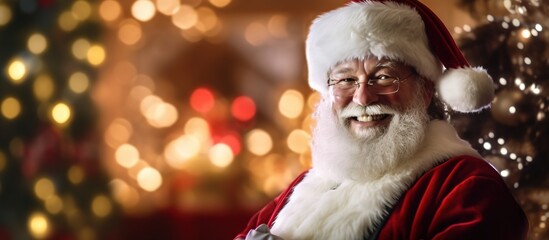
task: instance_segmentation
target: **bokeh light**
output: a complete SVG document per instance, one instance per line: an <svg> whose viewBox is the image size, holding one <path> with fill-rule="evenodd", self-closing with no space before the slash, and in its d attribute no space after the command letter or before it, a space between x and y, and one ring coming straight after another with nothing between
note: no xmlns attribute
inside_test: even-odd
<svg viewBox="0 0 549 240"><path fill-rule="evenodd" d="M209 0L210 3L214 6L219 7L217 8L221 8L225 7L231 3L231 0Z"/></svg>
<svg viewBox="0 0 549 240"><path fill-rule="evenodd" d="M222 143L228 146L231 150L232 151L233 155L237 155L240 153L241 149L241 144L239 136L237 133L232 133L226 135L221 138L220 138L218 143Z"/></svg>
<svg viewBox="0 0 549 240"><path fill-rule="evenodd" d="M49 220L46 216L46 215L40 212L35 212L30 215L28 219L27 226L29 232L34 238L39 239L43 239L47 237L50 233L51 231L51 224Z"/></svg>
<svg viewBox="0 0 549 240"><path fill-rule="evenodd" d="M202 113L206 113L213 109L213 108L215 104L215 99L213 94L212 91L206 88L199 88L195 90L194 90L190 97L190 104L192 108L198 112Z"/></svg>
<svg viewBox="0 0 549 240"><path fill-rule="evenodd" d="M195 9L192 7L188 5L182 4L179 8L172 16L172 23L179 28L184 30L192 28L198 21L198 15Z"/></svg>
<svg viewBox="0 0 549 240"><path fill-rule="evenodd" d="M6 25L11 21L12 17L12 13L11 8L2 3L0 3L0 27Z"/></svg>
<svg viewBox="0 0 549 240"><path fill-rule="evenodd" d="M41 101L45 101L49 99L50 99L53 94L54 90L54 84L53 79L48 75L42 74L38 76L37 76L33 84L33 93L37 100Z"/></svg>
<svg viewBox="0 0 549 240"><path fill-rule="evenodd" d="M52 214L57 214L61 212L63 208L63 203L62 199L58 196L56 195L52 195L48 197L47 197L44 202L44 205L47 211Z"/></svg>
<svg viewBox="0 0 549 240"><path fill-rule="evenodd" d="M6 169L7 163L7 159L5 155L1 150L0 152L0 172L4 171Z"/></svg>
<svg viewBox="0 0 549 240"><path fill-rule="evenodd" d="M243 121L248 121L252 119L255 115L256 113L256 106L254 102L251 98L245 96L241 96L236 98L233 102L231 106L231 112L233 117L238 120Z"/></svg>
<svg viewBox="0 0 549 240"><path fill-rule="evenodd" d="M69 32L75 29L78 25L78 21L75 17L73 13L69 11L65 11L59 15L58 22L59 27L63 30L67 32Z"/></svg>
<svg viewBox="0 0 549 240"><path fill-rule="evenodd" d="M198 15L198 23L196 24L196 28L203 33L210 31L215 28L219 21L217 16L215 12L210 8L206 7L201 7L196 10Z"/></svg>
<svg viewBox="0 0 549 240"><path fill-rule="evenodd" d="M128 142L133 132L133 128L131 123L127 120L122 118L114 119L108 127L105 133L105 141L111 148L116 148L122 144Z"/></svg>
<svg viewBox="0 0 549 240"><path fill-rule="evenodd" d="M291 119L294 119L300 116L303 110L304 104L304 99L303 95L299 92L291 89L284 92L281 97L278 105L280 113L284 116Z"/></svg>
<svg viewBox="0 0 549 240"><path fill-rule="evenodd" d="M117 163L123 167L128 168L130 168L136 165L140 159L140 155L138 149L134 146L130 144L123 144L117 148L115 152L115 159Z"/></svg>
<svg viewBox="0 0 549 240"><path fill-rule="evenodd" d="M259 46L265 43L268 39L268 31L266 26L261 23L257 22L252 22L246 27L244 35L245 39L250 45L255 46Z"/></svg>
<svg viewBox="0 0 549 240"><path fill-rule="evenodd" d="M246 135L246 144L248 151L258 156L262 156L268 153L272 150L273 146L273 141L270 135L265 131L261 129L255 129L251 131Z"/></svg>
<svg viewBox="0 0 549 240"><path fill-rule="evenodd" d="M139 194L136 189L130 186L125 182L119 179L114 178L109 184L109 185L112 190L112 192L114 200L118 202L122 207L127 208L131 208L137 205L139 201Z"/></svg>
<svg viewBox="0 0 549 240"><path fill-rule="evenodd" d="M161 187L162 183L162 177L158 170L155 169L151 167L145 167L138 173L137 178L138 185L143 189L147 191L151 192L155 191Z"/></svg>
<svg viewBox="0 0 549 240"><path fill-rule="evenodd" d="M44 52L47 48L48 47L48 43L46 38L43 34L39 33L33 33L29 38L27 42L27 47L29 51L35 54L40 54Z"/></svg>
<svg viewBox="0 0 549 240"><path fill-rule="evenodd" d="M78 0L74 2L72 6L72 13L76 20L83 21L87 19L91 16L91 13L92 11L90 3L87 1L82 0Z"/></svg>
<svg viewBox="0 0 549 240"><path fill-rule="evenodd" d="M209 158L212 164L215 166L222 168L228 167L233 161L234 158L233 153L231 149L228 145L221 143L220 143L211 147L208 153Z"/></svg>
<svg viewBox="0 0 549 240"><path fill-rule="evenodd" d="M71 118L72 115L70 107L65 103L61 102L55 105L52 109L51 114L52 118L56 123L60 124L64 124L68 122Z"/></svg>
<svg viewBox="0 0 549 240"><path fill-rule="evenodd" d="M187 135L191 135L195 137L201 142L206 142L210 137L210 128L208 122L202 118L194 117L195 118L190 118L187 122L184 127L184 131Z"/></svg>
<svg viewBox="0 0 549 240"><path fill-rule="evenodd" d="M94 197L92 201L92 205L91 208L94 215L98 217L105 217L109 215L111 213L112 209L112 204L109 198L104 195L99 195L95 197Z"/></svg>
<svg viewBox="0 0 549 240"><path fill-rule="evenodd" d="M102 64L104 61L106 57L106 53L104 48L103 47L103 46L96 44L97 45L92 45L88 50L86 57L88 61L91 65L97 66Z"/></svg>
<svg viewBox="0 0 549 240"><path fill-rule="evenodd" d="M44 200L51 196L55 194L56 191L54 183L48 178L43 177L36 181L34 185L34 192L37 197L43 200Z"/></svg>
<svg viewBox="0 0 549 240"><path fill-rule="evenodd" d="M88 89L89 85L89 80L88 76L84 73L80 72L74 72L69 78L68 84L70 89L75 93L82 93L86 91Z"/></svg>
<svg viewBox="0 0 549 240"><path fill-rule="evenodd" d="M88 52L91 46L91 44L88 40L83 38L79 38L73 42L71 49L71 51L74 57L79 60L83 60L86 59Z"/></svg>
<svg viewBox="0 0 549 240"><path fill-rule="evenodd" d="M171 16L172 15L179 9L180 5L180 1L178 0L156 0L156 7L159 12L165 15Z"/></svg>
<svg viewBox="0 0 549 240"><path fill-rule="evenodd" d="M19 59L14 59L8 64L7 71L8 76L14 83L18 83L22 82L27 75L28 73L28 68L23 60Z"/></svg>
<svg viewBox="0 0 549 240"><path fill-rule="evenodd" d="M99 8L99 13L100 17L106 21L113 21L119 18L121 14L122 10L120 5L118 1L110 0L105 0L100 3Z"/></svg>
<svg viewBox="0 0 549 240"><path fill-rule="evenodd" d="M132 4L131 11L133 17L143 22L146 22L150 20L155 16L156 10L155 5L152 1L148 0L137 0Z"/></svg>
<svg viewBox="0 0 549 240"><path fill-rule="evenodd" d="M284 38L288 37L288 32L287 28L288 22L288 17L283 15L278 14L274 14L269 20L267 26L267 28L270 34L275 37L280 38Z"/></svg>
<svg viewBox="0 0 549 240"><path fill-rule="evenodd" d="M20 109L22 108L20 102L16 98L12 97L7 97L1 102L0 109L3 117L7 119L14 119L19 116L22 110Z"/></svg>
<svg viewBox="0 0 549 240"><path fill-rule="evenodd" d="M121 23L119 28L118 29L118 39L123 43L127 45L133 45L137 43L141 40L142 36L143 35L141 26L137 21L131 19L127 20L126 20Z"/></svg>
<svg viewBox="0 0 549 240"><path fill-rule="evenodd" d="M148 123L152 126L156 128L163 128L168 127L172 125L177 121L178 117L178 113L176 108L172 105L168 103L162 102L157 102L146 109L145 116Z"/></svg>
<svg viewBox="0 0 549 240"><path fill-rule="evenodd" d="M198 155L202 147L200 141L195 136L191 135L184 135L179 137L168 143L164 151L164 156L168 165L176 169L182 169L186 166L184 164L190 159Z"/></svg>
<svg viewBox="0 0 549 240"><path fill-rule="evenodd" d="M309 149L311 136L306 131L299 129L297 129L292 131L289 135L287 139L287 144L289 149L294 152L300 154L307 152Z"/></svg>
<svg viewBox="0 0 549 240"><path fill-rule="evenodd" d="M85 173L82 167L74 165L70 167L67 173L67 177L68 179L71 183L76 185L81 183L84 179L85 177Z"/></svg>

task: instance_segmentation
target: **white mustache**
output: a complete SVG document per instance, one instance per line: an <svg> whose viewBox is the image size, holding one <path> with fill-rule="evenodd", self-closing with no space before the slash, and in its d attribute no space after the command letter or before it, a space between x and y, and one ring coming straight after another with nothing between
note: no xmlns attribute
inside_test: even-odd
<svg viewBox="0 0 549 240"><path fill-rule="evenodd" d="M394 109L386 105L377 104L375 105L362 106L356 105L351 105L344 107L339 115L339 116L343 118L355 117L360 116L368 115L370 116L374 115L387 114L396 114L399 112Z"/></svg>

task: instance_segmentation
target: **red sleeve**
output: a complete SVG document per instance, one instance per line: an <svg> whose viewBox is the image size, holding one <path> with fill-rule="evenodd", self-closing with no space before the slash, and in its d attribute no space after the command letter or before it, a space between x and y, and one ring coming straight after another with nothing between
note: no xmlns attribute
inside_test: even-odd
<svg viewBox="0 0 549 240"><path fill-rule="evenodd" d="M245 229L238 234L234 239L244 239L249 231L256 228L262 224L266 224L271 227L276 217L287 201L293 189L305 176L307 171L298 176L289 186L286 190L285 190L272 201L267 204L250 219Z"/></svg>

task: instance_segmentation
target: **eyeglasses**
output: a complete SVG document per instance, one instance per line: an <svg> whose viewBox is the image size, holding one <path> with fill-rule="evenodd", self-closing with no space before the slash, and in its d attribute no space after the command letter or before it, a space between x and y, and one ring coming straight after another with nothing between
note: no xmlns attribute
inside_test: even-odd
<svg viewBox="0 0 549 240"><path fill-rule="evenodd" d="M354 78L330 79L327 80L327 86L334 86L334 93L340 96L348 96L353 95L355 91L359 88L360 84L366 83L370 91L376 94L380 95L384 95L393 94L399 91L400 83L408 79L416 73L412 72L411 74L404 78L400 78L395 76L385 75L380 75L369 79L365 82L360 82Z"/></svg>

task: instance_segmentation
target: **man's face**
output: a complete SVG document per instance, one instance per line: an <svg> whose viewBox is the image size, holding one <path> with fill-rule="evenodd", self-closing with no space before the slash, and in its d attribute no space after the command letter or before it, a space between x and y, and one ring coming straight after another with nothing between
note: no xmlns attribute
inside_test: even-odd
<svg viewBox="0 0 549 240"><path fill-rule="evenodd" d="M360 139L369 139L376 138L385 131L391 123L394 116L402 112L406 109L415 106L410 106L413 99L422 92L424 96L419 97L426 102L423 105L427 107L432 95L432 91L418 91L418 84L419 76L415 73L414 69L402 63L389 60L370 57L363 60L350 60L339 64L332 68L329 75L330 83L335 83L342 80L346 82L358 81L359 85L349 90L343 91L336 85L330 87L330 93L333 97L333 107L342 125L349 130L351 134ZM388 84L384 83L382 79L394 79L399 83ZM373 85L365 84L369 79Z"/></svg>

